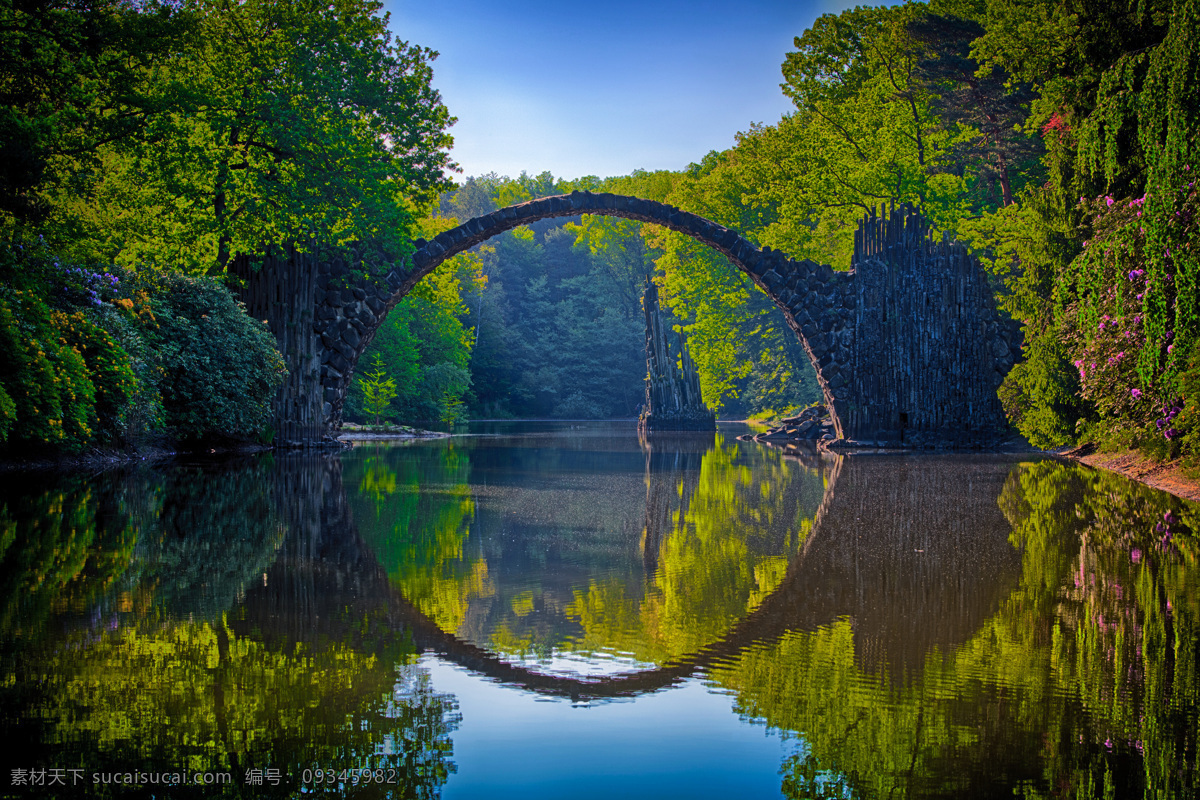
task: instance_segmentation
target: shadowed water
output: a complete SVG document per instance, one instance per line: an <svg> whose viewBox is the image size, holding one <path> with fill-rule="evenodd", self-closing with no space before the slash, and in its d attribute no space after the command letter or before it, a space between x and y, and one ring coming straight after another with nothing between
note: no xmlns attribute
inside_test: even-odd
<svg viewBox="0 0 1200 800"><path fill-rule="evenodd" d="M1197 795L1200 644L1195 506L1086 467L994 456L842 456L784 453L721 434L639 438L631 424L480 425L469 437L358 447L341 455L286 454L222 462L200 461L72 477L16 476L0 487L0 701L6 743L3 796L469 797L1189 797Z"/></svg>

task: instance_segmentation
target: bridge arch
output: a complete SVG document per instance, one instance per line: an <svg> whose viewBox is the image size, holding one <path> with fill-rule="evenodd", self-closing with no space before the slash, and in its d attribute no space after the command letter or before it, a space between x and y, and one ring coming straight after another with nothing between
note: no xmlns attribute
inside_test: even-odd
<svg viewBox="0 0 1200 800"><path fill-rule="evenodd" d="M831 268L808 261L793 261L780 252L758 247L731 229L664 203L615 194L575 192L568 195L547 197L512 206L470 220L427 241L417 240L417 249L405 263L395 267L374 287L363 286L360 291L328 288L317 298L316 331L329 340L322 364L322 384L328 409L322 409L334 426L340 424L342 408L354 371L355 363L370 342L386 314L423 278L446 260L508 230L542 220L588 214L618 217L660 225L691 237L718 251L759 285L783 312L788 325L797 333L817 372L828 407L832 409L839 435L835 389L843 384L821 377L834 360L833 352L849 318L845 312L851 284Z"/></svg>
<svg viewBox="0 0 1200 800"><path fill-rule="evenodd" d="M341 425L344 402L358 361L389 311L443 261L505 231L540 220L590 214L620 217L659 225L688 235L720 252L768 294L799 339L813 365L838 439L855 444L887 446L982 445L1004 437L1008 426L996 393L1019 348L1018 329L998 315L986 276L962 244L932 238L927 222L910 207L872 213L859 223L851 271L840 272L808 260L797 261L769 247L759 248L729 228L660 202L614 194L575 192L510 206L466 222L427 241L417 240L415 252L381 278L363 279L346 262L293 251L272 259L236 259L232 271L243 280L242 298L252 316L269 321L290 372L275 401L277 444L306 446L330 437Z"/></svg>

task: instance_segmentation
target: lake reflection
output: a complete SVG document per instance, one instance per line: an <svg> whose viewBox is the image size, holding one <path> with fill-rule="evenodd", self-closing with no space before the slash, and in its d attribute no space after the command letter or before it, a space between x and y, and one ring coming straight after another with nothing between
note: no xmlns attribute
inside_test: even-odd
<svg viewBox="0 0 1200 800"><path fill-rule="evenodd" d="M392 797L781 797L1189 797L1197 794L1200 667L1195 506L1089 468L992 456L828 456L774 450L726 435L638 438L631 425L497 427L480 436L360 447L341 455L289 454L56 479L7 477L0 489L0 700L8 749L4 796L293 796L305 793ZM222 786L129 787L93 781L93 773L228 772ZM350 772L316 784L314 770L370 770L372 781Z"/></svg>

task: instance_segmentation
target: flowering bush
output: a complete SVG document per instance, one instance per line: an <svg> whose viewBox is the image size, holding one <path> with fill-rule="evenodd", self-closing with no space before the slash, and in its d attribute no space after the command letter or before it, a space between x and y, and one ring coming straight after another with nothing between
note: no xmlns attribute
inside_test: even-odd
<svg viewBox="0 0 1200 800"><path fill-rule="evenodd" d="M228 290L213 280L164 275L151 289L156 327L146 332L162 367L161 393L168 431L177 438L194 441L215 434L254 436L269 422L271 400L286 371L272 336L262 322L250 318Z"/></svg>
<svg viewBox="0 0 1200 800"><path fill-rule="evenodd" d="M248 317L225 288L213 281L167 276L141 280L112 270L62 264L40 240L0 248L0 446L77 452L90 445L132 443L150 434L193 440L220 433L252 437L266 424L272 394L284 371L273 339L262 324Z"/></svg>
<svg viewBox="0 0 1200 800"><path fill-rule="evenodd" d="M1196 258L1196 221L1200 198L1192 181L1185 182L1172 202L1149 203L1146 196L1121 201L1108 196L1080 203L1093 217L1094 234L1058 289L1063 300L1063 323L1072 362L1079 376L1081 397L1093 404L1101 422L1093 437L1146 446L1173 456L1184 450L1195 453L1191 433L1197 424L1194 416L1184 413L1190 401L1194 409L1196 387L1187 384L1184 354L1195 348L1194 298L1181 297L1179 283L1188 283ZM1170 220L1159 219L1165 209L1170 210Z"/></svg>
<svg viewBox="0 0 1200 800"><path fill-rule="evenodd" d="M50 309L35 295L19 290L0 295L0 388L8 402L0 401L0 414L5 419L0 425L0 442L17 442L32 448L56 447L67 451L77 451L87 444L93 434L95 389L88 376L85 362L81 355L63 341L62 333L54 327Z"/></svg>

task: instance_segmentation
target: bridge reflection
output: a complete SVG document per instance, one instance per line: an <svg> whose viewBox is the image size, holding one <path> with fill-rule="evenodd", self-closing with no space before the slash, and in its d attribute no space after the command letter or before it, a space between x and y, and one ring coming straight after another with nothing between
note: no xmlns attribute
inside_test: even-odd
<svg viewBox="0 0 1200 800"><path fill-rule="evenodd" d="M471 619L491 615L493 625L512 621L511 602L494 602L506 592L493 586L478 603L505 612L466 610L449 615L393 564L383 564L360 528L339 459L299 455L280 460L277 486L289 533L264 584L247 591L239 625L295 642L328 635L343 642L351 625L362 642L411 637L415 645L496 681L538 693L582 700L629 696L660 690L738 658L747 649L768 646L790 631L808 631L849 619L861 668L902 682L915 678L931 651L949 652L968 639L993 614L1020 578L1020 555L1008 541L1009 526L996 503L1010 466L991 457L829 456L811 452L780 457L777 480L744 485L739 490L777 494L767 505L787 521L781 538L780 525L753 527L764 506L737 503L740 450L758 447L692 439L642 441L645 501L638 551L644 585L636 598L618 578L601 600L622 600L637 617L633 623L583 617L588 593L604 593L595 581L575 588L574 622L585 630L553 642L560 652L630 649L630 639L642 639L638 661L649 666L638 671L598 676L555 674L493 644ZM462 551L473 525L499 524L513 512L502 503L447 517L445 506L488 502L450 486L432 487L443 508L426 510L450 523L460 537L458 558L445 574L463 586L478 578L480 550ZM720 595L738 581L720 582L747 564L759 566L757 582L731 597ZM494 548L484 559L494 582L504 569ZM714 570L666 570L672 564L696 564L707 555ZM713 542L740 544L724 564ZM819 502L804 506L805 485L820 487ZM687 648L644 643L671 634ZM768 543L749 541L765 529L776 533ZM691 603L666 626L662 620L682 603ZM369 516L371 505L357 502L358 515ZM502 541L513 526L492 528ZM397 529L397 535L415 537L417 532ZM691 622L698 630L678 633ZM784 567L771 576L772 562Z"/></svg>
<svg viewBox="0 0 1200 800"><path fill-rule="evenodd" d="M283 764L295 774L313 764L393 765L414 791L436 791L449 774L456 699L437 690L414 656L419 649L498 683L494 695L525 693L596 701L662 691L692 676L729 695L739 717L798 737L781 770L785 796L813 796L839 786L857 796L1012 796L1014 788L1113 785L1117 796L1194 795L1198 689L1197 508L1116 477L1048 460L1018 464L987 456L853 456L827 460L811 452L769 453L756 446L606 438L560 446L528 439L502 456L464 444L372 451L342 460L299 456L52 481L17 475L0 488L3 575L0 596L0 708L13 723L14 763L72 763L88 769L175 767L189 759L243 770ZM636 654L640 670L608 675L560 674L511 645L521 637L554 651L593 657L609 642ZM575 564L574 583L513 582L518 568L530 565L540 546L548 570ZM556 544L547 535L554 515L572 534ZM591 521L600 507L621 513L603 530ZM508 625L514 636L497 641L486 626ZM557 458L557 480L535 468Z"/></svg>

